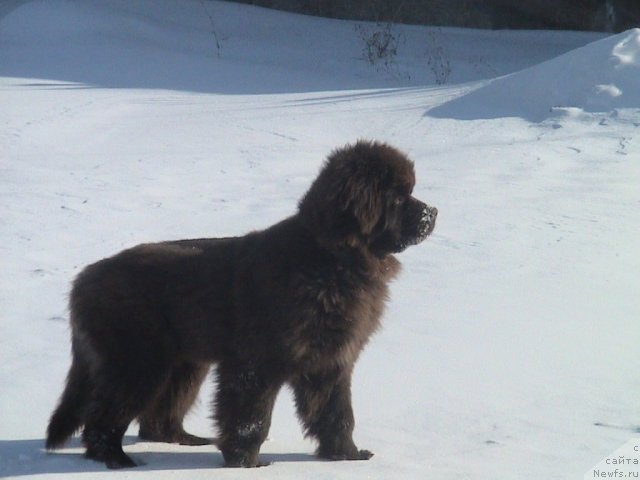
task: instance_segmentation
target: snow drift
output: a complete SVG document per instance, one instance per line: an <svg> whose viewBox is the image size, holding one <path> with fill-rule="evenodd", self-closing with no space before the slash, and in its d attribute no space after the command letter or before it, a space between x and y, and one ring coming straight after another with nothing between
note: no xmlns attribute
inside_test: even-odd
<svg viewBox="0 0 640 480"><path fill-rule="evenodd" d="M534 121L539 121L547 117L556 108L577 108L589 112L606 112L620 108L640 108L640 29L634 29L597 41L525 70L498 78L463 96L431 110L428 114L437 117L447 117L466 120L482 118L521 117Z"/></svg>

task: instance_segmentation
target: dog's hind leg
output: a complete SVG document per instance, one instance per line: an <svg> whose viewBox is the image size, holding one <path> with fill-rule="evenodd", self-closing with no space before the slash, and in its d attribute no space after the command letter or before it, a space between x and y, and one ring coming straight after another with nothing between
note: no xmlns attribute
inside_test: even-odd
<svg viewBox="0 0 640 480"><path fill-rule="evenodd" d="M157 399L138 418L140 424L139 437L145 440L173 443L178 443L182 445L204 445L213 443L212 439L202 438L185 432L183 425L183 420L195 401L201 386L209 370L209 364L185 363L174 368Z"/></svg>
<svg viewBox="0 0 640 480"><path fill-rule="evenodd" d="M85 426L82 437L86 450L86 457L104 463L111 469L137 466L122 450L122 439L131 421L138 416L145 407L154 401L169 376L170 370L168 365L156 359L144 358L127 364L115 365L111 364L102 372L98 372L92 399L87 410Z"/></svg>

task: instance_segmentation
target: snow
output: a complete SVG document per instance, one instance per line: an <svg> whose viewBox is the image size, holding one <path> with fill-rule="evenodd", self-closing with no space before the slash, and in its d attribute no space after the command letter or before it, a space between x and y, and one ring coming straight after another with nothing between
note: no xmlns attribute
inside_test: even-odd
<svg viewBox="0 0 640 480"><path fill-rule="evenodd" d="M486 85L462 97L457 98L434 109L431 114L436 116L463 119L493 118L519 116L535 121L540 121L550 116L555 108L574 107L587 112L609 112L618 108L640 108L640 29L634 29L592 43L545 62L491 81Z"/></svg>
<svg viewBox="0 0 640 480"><path fill-rule="evenodd" d="M640 135L639 30L614 35L568 32L522 32L394 27L399 52L387 64L366 62L361 33L375 31L375 25L306 17L228 3L197 0L31 0L0 5L0 359L0 477L55 478L137 477L168 479L189 474L190 478L367 478L550 479L579 478L638 433L640 302L638 228L640 221ZM357 445L377 454L368 462L322 462L313 457L314 445L303 438L288 390L280 395L262 460L273 465L253 471L226 470L215 447L190 447L138 442L134 425L125 439L125 451L146 465L132 471L107 472L103 465L83 460L77 438L63 451L49 455L42 450L45 425L60 393L70 359L66 301L70 281L84 265L143 241L238 234L269 225L291 213L331 149L359 138L383 139L404 150L417 162L416 196L440 209L433 237L399 255L405 269L394 285L384 324L357 364L353 388ZM213 435L208 406L212 386L208 383L186 425L193 434Z"/></svg>

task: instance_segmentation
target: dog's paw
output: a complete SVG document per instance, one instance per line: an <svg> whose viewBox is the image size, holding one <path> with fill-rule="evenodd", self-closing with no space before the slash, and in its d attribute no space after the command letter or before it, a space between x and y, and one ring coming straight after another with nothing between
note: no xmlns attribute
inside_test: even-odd
<svg viewBox="0 0 640 480"><path fill-rule="evenodd" d="M374 456L372 452L368 450L359 450L355 449L344 452L337 452L327 453L319 452L319 456L328 460L335 461L347 461L368 460Z"/></svg>

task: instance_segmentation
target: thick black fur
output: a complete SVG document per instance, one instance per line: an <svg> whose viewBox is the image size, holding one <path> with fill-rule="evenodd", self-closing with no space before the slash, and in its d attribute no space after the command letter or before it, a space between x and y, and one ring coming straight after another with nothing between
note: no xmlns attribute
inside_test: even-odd
<svg viewBox="0 0 640 480"><path fill-rule="evenodd" d="M187 434L181 425L211 365L215 364L218 386L213 413L219 433L217 443L228 466L254 467L260 465L258 453L270 427L272 408L280 388L287 383L293 388L298 412L306 434L318 441L318 456L336 460L370 459L372 453L357 448L352 439L354 417L351 405L351 377L356 360L372 333L377 329L387 295L387 283L399 272L399 264L393 254L426 238L434 228L437 211L410 196L415 182L413 164L400 152L385 144L361 141L333 152L300 204L298 213L263 231L232 238L186 240L140 245L89 266L74 281L70 299L73 357L66 387L48 427L46 448L58 448L81 427L87 457L103 462L111 469L136 465L122 450L122 438L131 421L138 419L141 438L194 445L209 441Z"/></svg>

